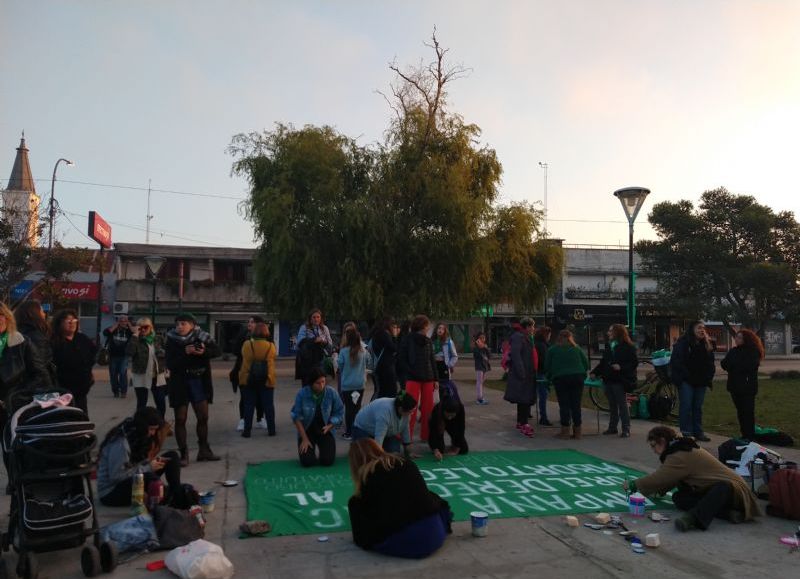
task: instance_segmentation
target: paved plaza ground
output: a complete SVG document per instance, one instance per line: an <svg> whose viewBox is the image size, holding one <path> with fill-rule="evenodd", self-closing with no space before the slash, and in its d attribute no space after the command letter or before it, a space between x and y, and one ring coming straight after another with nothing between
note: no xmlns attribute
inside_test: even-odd
<svg viewBox="0 0 800 579"><path fill-rule="evenodd" d="M242 484L219 492L216 511L209 515L205 539L221 545L235 566L237 577L338 579L411 577L472 578L554 577L711 577L794 576L800 562L800 552L791 553L777 539L796 530L797 523L768 517L737 526L718 520L709 532L678 533L670 523L657 524L642 519L631 525L643 532L660 532L662 546L643 555L634 554L622 538L585 528L569 529L560 517L505 519L491 520L488 538L472 538L468 522L454 523L452 535L440 551L424 561L395 560L362 551L352 543L350 533L331 534L329 542L318 542L316 535L240 540L237 527L246 518L246 502ZM269 439L264 430L254 430L252 439L242 439L236 431L238 395L234 395L227 380L228 363L214 362L216 397L211 413L211 446L224 459L216 463L192 463L183 473L184 480L204 489L213 487L216 480L243 479L247 463L296 457L295 431L288 414L296 389L292 361L282 360L278 364L278 389L276 395L278 435ZM645 471L653 470L659 462L644 440L652 422L634 421L631 439L590 435L578 442L554 440L555 428L538 429L533 439L524 438L513 428L514 408L502 400L502 393L489 390L489 406L467 405L467 436L472 451L572 448ZM98 381L89 397L90 413L101 439L108 429L133 412L136 398L131 392L127 399L113 399L104 370L97 371ZM40 555L41 578L81 578L78 550ZM164 557L164 552L146 555L120 566L113 575L122 578L169 577L168 571L147 572L145 564ZM473 385L471 365L464 364L455 376L465 400L471 399ZM127 517L127 510L98 507L101 525ZM767 363L765 370L798 368L796 359ZM593 434L595 427L594 411L586 411L584 428ZM338 460L346 460L347 443L339 439L337 447ZM712 441L703 445L713 453L724 438L712 435ZM8 497L2 499L2 525L7 525ZM787 458L800 461L800 450L781 450ZM190 445L195 455L194 422L190 417ZM17 556L6 553L11 570ZM174 438L166 446L174 448ZM555 404L549 411L556 416Z"/></svg>

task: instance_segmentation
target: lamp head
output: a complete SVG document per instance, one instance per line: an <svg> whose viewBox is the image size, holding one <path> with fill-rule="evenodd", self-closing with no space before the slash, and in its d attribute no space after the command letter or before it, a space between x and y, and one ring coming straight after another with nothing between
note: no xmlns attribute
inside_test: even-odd
<svg viewBox="0 0 800 579"><path fill-rule="evenodd" d="M614 191L614 195L620 200L630 225L632 225L641 209L647 196L648 196L651 190L641 187L628 187Z"/></svg>
<svg viewBox="0 0 800 579"><path fill-rule="evenodd" d="M147 267L153 277L157 277L166 259L160 256L148 256L144 258Z"/></svg>

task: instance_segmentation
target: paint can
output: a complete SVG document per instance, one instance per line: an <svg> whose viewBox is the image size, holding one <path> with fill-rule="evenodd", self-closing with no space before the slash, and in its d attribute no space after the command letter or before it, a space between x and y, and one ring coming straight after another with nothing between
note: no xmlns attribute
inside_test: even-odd
<svg viewBox="0 0 800 579"><path fill-rule="evenodd" d="M215 491L207 491L199 493L199 497L200 505L204 513L210 513L214 511L215 505Z"/></svg>
<svg viewBox="0 0 800 579"><path fill-rule="evenodd" d="M480 511L474 511L470 513L472 532L473 537L486 537L488 533L488 514Z"/></svg>
<svg viewBox="0 0 800 579"><path fill-rule="evenodd" d="M646 499L642 494L637 492L630 495L629 500L629 511L632 516L637 517L643 517L645 514L645 505Z"/></svg>

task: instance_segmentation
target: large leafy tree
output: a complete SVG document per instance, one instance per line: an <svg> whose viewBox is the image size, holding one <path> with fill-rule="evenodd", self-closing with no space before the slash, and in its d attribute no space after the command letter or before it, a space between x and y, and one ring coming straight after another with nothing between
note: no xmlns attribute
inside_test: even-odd
<svg viewBox="0 0 800 579"><path fill-rule="evenodd" d="M760 204L751 196L733 194L723 188L704 192L697 210L690 201L664 202L656 205L648 218L661 239L654 241L642 241L636 244L645 268L657 277L661 301L677 313L721 320L729 330L736 324L742 324L761 332L768 320L776 318L796 319L800 310L800 227L791 212L775 212L769 207Z"/></svg>
<svg viewBox="0 0 800 579"><path fill-rule="evenodd" d="M329 315L373 318L386 310L404 316L421 310L434 315L462 315L485 303L510 297L522 305L535 303L545 284L554 284L561 265L556 251L536 244L540 214L526 206L494 208L502 169L494 150L479 143L481 129L446 109L447 85L464 74L464 68L445 64L446 52L434 36L430 45L435 57L431 63L406 69L390 65L396 77L386 98L395 114L382 142L365 148L329 127L296 128L279 124L274 131L235 136L229 150L236 158L232 171L248 178L252 189L245 207L261 246L256 261L256 282L268 305L286 314L301 316L313 305L321 306ZM515 226L523 228L507 236L511 251L497 237ZM514 268L517 275L504 275Z"/></svg>

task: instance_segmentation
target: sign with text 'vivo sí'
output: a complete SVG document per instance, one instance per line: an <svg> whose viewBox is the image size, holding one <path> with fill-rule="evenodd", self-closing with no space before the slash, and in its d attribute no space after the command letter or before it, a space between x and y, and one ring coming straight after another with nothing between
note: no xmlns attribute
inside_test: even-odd
<svg viewBox="0 0 800 579"><path fill-rule="evenodd" d="M90 211L89 215L88 236L99 243L103 248L110 249L112 245L111 227L96 211Z"/></svg>

